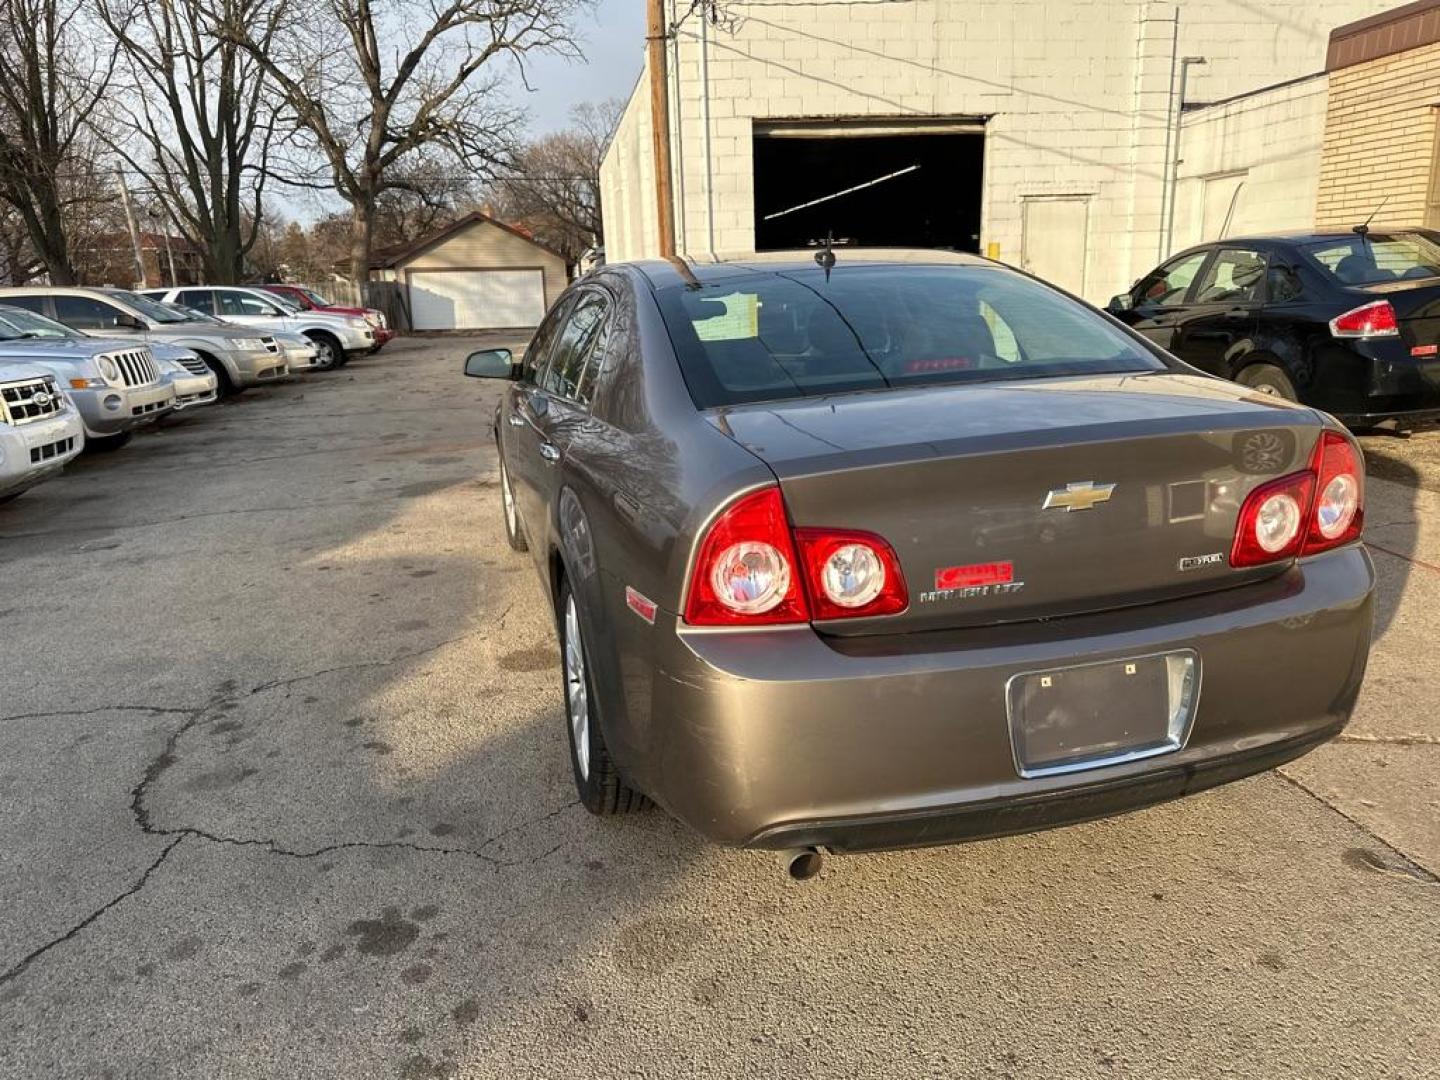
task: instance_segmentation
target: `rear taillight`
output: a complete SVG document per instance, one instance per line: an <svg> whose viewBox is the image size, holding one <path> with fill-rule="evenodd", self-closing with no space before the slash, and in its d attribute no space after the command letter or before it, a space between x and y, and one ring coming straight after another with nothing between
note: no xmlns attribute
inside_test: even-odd
<svg viewBox="0 0 1440 1080"><path fill-rule="evenodd" d="M887 541L877 535L865 532L801 528L797 533L806 575L806 581L815 619L827 619L894 614L905 610L908 605L908 594L896 555Z"/></svg>
<svg viewBox="0 0 1440 1080"><path fill-rule="evenodd" d="M695 562L685 614L686 622L692 625L771 625L808 622L809 612L802 589L793 540L779 489L771 486L739 497L711 523Z"/></svg>
<svg viewBox="0 0 1440 1080"><path fill-rule="evenodd" d="M1337 338L1357 338L1359 339L1398 336L1398 324L1395 311L1388 301L1381 300L1361 306L1331 319L1329 324L1332 335Z"/></svg>
<svg viewBox="0 0 1440 1080"><path fill-rule="evenodd" d="M870 532L802 527L792 533L780 489L771 486L740 497L723 510L706 531L693 568L684 620L694 626L784 625L822 620L895 614L908 608L908 591L894 550L884 539Z"/></svg>
<svg viewBox="0 0 1440 1080"><path fill-rule="evenodd" d="M1348 543L1360 537L1363 526L1363 469L1354 445L1339 432L1325 431L1316 450L1313 467L1317 477L1315 503L1310 517L1304 554L1311 554Z"/></svg>
<svg viewBox="0 0 1440 1080"><path fill-rule="evenodd" d="M1266 483L1252 491L1241 507L1229 563L1235 567L1255 566L1318 553L1354 541L1361 535L1363 520L1363 474L1359 457L1350 441L1338 432L1326 431L1320 435L1310 469Z"/></svg>

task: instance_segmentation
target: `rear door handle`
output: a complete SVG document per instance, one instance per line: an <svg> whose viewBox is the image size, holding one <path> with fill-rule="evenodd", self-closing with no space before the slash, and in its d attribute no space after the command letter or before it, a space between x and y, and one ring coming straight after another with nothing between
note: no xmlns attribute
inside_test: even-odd
<svg viewBox="0 0 1440 1080"><path fill-rule="evenodd" d="M522 427L526 425L526 419L517 412L512 412L507 417L509 425L517 427Z"/></svg>
<svg viewBox="0 0 1440 1080"><path fill-rule="evenodd" d="M539 445L539 451L542 458L547 462L552 464L558 463L561 457L561 452L557 446L548 442L541 442Z"/></svg>

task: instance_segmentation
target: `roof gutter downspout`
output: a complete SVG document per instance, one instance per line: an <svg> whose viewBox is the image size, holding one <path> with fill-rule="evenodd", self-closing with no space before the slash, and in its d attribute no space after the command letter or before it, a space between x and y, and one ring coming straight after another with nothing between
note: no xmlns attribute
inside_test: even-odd
<svg viewBox="0 0 1440 1080"><path fill-rule="evenodd" d="M708 20L702 14L700 21L700 42L699 75L701 96L702 134L704 163L707 249L712 260L716 260L711 137L710 100L708 77Z"/></svg>

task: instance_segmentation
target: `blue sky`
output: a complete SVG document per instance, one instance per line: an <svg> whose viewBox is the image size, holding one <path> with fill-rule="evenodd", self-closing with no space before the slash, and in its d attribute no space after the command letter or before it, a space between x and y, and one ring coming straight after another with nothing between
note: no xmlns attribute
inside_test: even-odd
<svg viewBox="0 0 1440 1080"><path fill-rule="evenodd" d="M642 67L645 38L645 0L597 0L576 26L578 43L586 58L582 61L570 61L554 56L535 57L526 64L533 92L527 94L517 77L515 99L531 113L531 134L542 134L565 126L570 107L586 101L598 101L611 97L628 98Z"/></svg>

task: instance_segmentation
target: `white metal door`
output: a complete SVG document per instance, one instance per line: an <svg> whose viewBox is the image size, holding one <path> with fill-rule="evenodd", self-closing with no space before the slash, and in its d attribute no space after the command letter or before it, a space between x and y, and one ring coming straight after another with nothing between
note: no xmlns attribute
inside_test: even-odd
<svg viewBox="0 0 1440 1080"><path fill-rule="evenodd" d="M1058 197L1031 197L1023 199L1022 267L1029 272L1076 295L1083 296L1085 287L1085 266L1088 249L1088 196L1062 196Z"/></svg>
<svg viewBox="0 0 1440 1080"><path fill-rule="evenodd" d="M537 269L509 270L413 271L408 276L414 328L418 330L441 330L533 327L540 322L545 312L543 271Z"/></svg>

